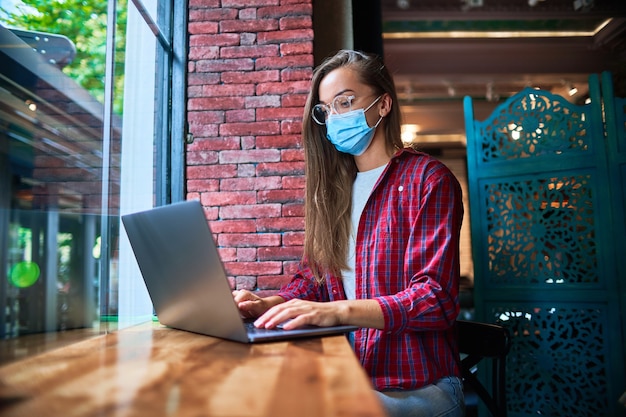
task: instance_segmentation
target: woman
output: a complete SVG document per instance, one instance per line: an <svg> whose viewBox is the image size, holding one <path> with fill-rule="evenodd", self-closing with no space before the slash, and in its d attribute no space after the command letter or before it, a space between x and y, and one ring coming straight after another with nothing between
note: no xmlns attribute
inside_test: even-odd
<svg viewBox="0 0 626 417"><path fill-rule="evenodd" d="M463 402L455 328L458 313L459 259L459 236L463 212L460 188L452 173L436 159L402 146L400 135L400 111L392 78L380 58L345 49L327 60L314 72L311 91L306 104L303 125L303 135L306 163L305 237L303 261L293 279L274 296L261 298L248 291L235 291L234 296L242 315L256 318L256 327L272 328L282 323L285 330L306 325L326 326L348 324L361 327L349 337L357 354L390 416L458 416L463 414Z"/></svg>

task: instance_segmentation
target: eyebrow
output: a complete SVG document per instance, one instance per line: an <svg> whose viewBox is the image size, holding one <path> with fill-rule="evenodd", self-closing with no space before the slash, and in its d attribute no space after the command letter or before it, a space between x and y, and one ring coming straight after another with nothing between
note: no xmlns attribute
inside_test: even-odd
<svg viewBox="0 0 626 417"><path fill-rule="evenodd" d="M342 90L335 94L332 99L334 100L337 97L342 95L346 95L346 93L351 93L349 94L354 95L355 93L355 91L349 88ZM320 103L327 104L327 103L320 100Z"/></svg>

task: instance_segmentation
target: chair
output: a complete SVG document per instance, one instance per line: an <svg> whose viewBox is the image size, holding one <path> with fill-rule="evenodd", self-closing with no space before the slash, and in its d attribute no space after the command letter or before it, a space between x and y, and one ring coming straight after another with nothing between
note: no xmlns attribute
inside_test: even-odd
<svg viewBox="0 0 626 417"><path fill-rule="evenodd" d="M466 390L473 390L486 406L493 417L506 417L507 411L505 386L506 380L506 357L509 351L511 341L508 329L498 325L470 321L458 320L459 349L461 354L461 368L464 385ZM492 370L491 391L489 391L476 375L476 366L484 359L484 363L488 363L487 359L491 359Z"/></svg>

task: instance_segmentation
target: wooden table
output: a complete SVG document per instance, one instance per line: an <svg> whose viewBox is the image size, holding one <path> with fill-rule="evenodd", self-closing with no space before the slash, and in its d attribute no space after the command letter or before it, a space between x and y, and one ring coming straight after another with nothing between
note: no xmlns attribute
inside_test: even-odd
<svg viewBox="0 0 626 417"><path fill-rule="evenodd" d="M166 328L155 324L146 324L99 336L0 367L0 415L32 417L77 416L148 416L152 417L167 416L256 416L279 417L384 416L383 411L364 371L360 366L344 336L304 339L296 341L248 345Z"/></svg>

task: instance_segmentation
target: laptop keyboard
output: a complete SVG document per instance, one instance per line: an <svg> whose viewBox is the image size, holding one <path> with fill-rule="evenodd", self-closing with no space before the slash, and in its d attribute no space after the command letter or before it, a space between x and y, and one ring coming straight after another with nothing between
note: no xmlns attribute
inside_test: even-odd
<svg viewBox="0 0 626 417"><path fill-rule="evenodd" d="M283 331L282 324L272 329L268 329L258 328L254 326L254 321L245 321L244 324L246 329L248 333L259 333L278 332Z"/></svg>

